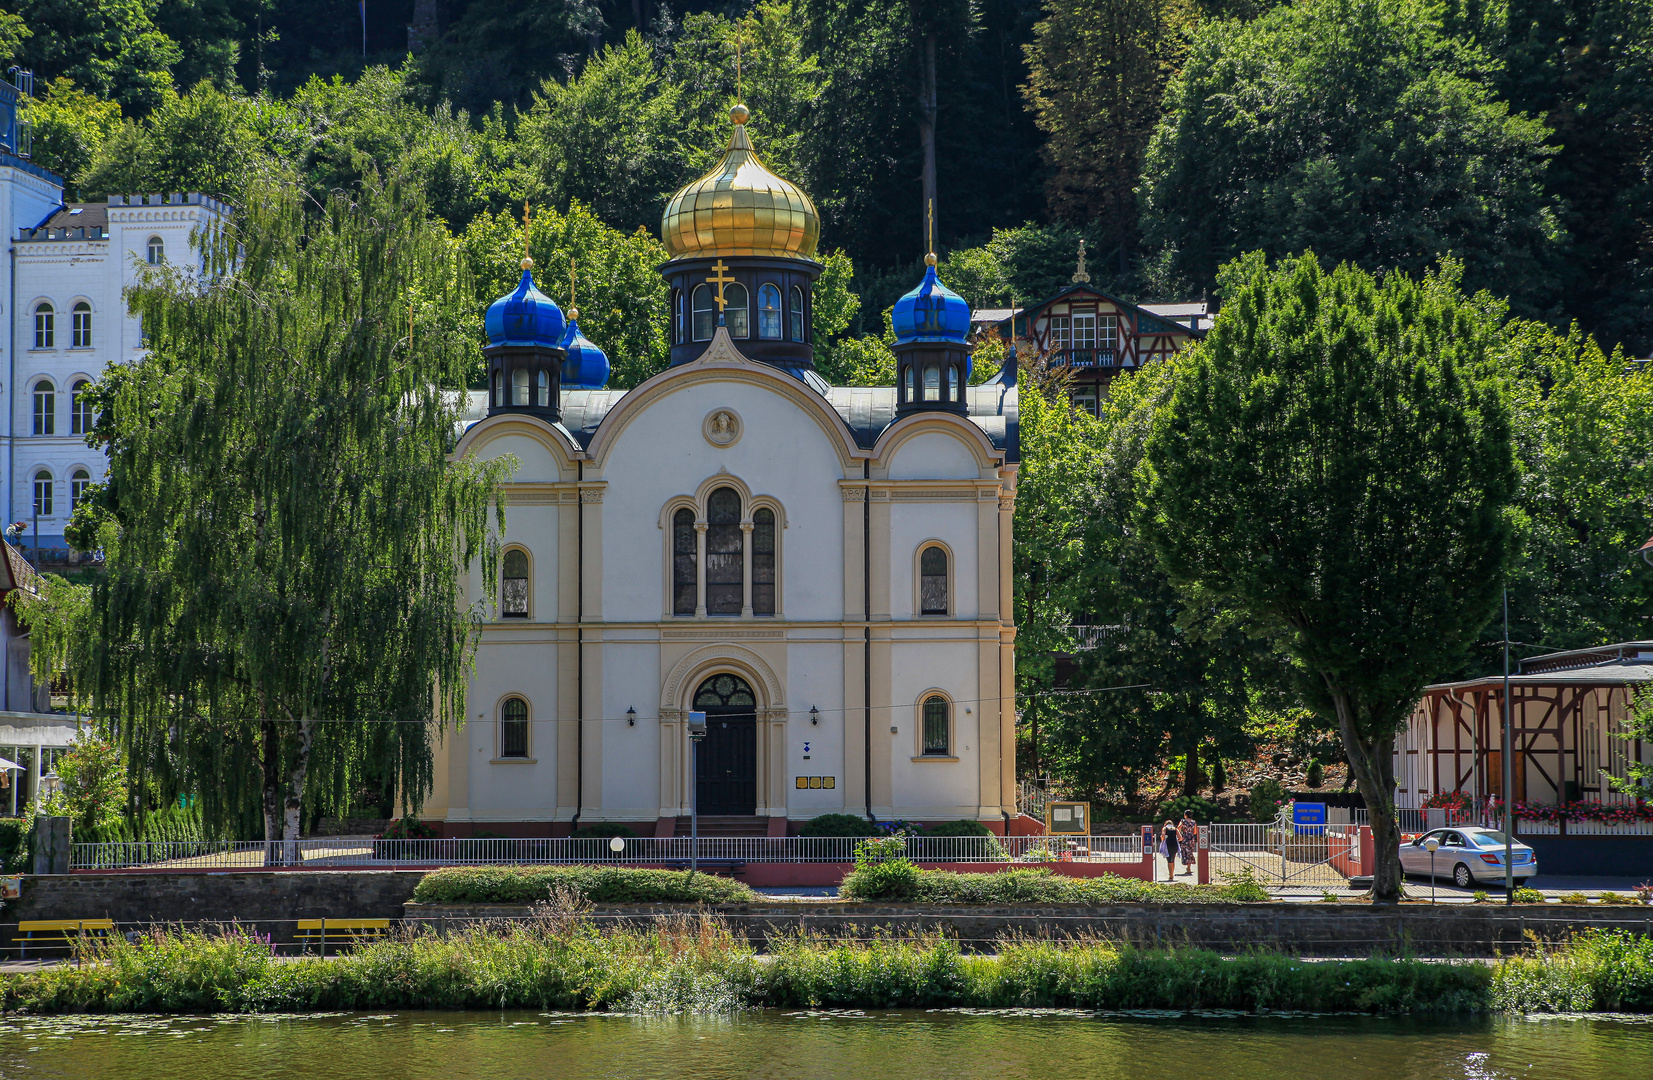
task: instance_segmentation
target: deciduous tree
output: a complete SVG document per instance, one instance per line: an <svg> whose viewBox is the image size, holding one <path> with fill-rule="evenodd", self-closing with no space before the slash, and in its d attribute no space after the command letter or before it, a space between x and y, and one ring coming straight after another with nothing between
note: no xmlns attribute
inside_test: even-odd
<svg viewBox="0 0 1653 1080"><path fill-rule="evenodd" d="M1348 265L1327 273L1311 255L1270 265L1256 252L1224 269L1224 310L1210 335L1178 361L1175 387L1148 443L1147 530L1172 581L1208 591L1275 635L1294 663L1297 689L1306 703L1336 720L1351 767L1371 814L1377 856L1372 897L1380 903L1398 900L1400 887L1393 760L1394 740L1426 684L1452 673L1495 612L1515 539L1510 511L1518 475L1502 387L1485 369L1499 339L1499 307L1484 297L1466 298L1451 274L1413 278L1393 272L1380 281Z"/></svg>

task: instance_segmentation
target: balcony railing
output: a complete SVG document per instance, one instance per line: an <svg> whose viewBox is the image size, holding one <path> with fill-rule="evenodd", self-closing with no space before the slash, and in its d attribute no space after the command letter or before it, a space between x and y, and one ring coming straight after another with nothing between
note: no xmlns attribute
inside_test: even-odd
<svg viewBox="0 0 1653 1080"><path fill-rule="evenodd" d="M1116 350L1110 349L1074 348L1070 347L1058 351L1059 362L1073 368L1112 367L1118 363Z"/></svg>

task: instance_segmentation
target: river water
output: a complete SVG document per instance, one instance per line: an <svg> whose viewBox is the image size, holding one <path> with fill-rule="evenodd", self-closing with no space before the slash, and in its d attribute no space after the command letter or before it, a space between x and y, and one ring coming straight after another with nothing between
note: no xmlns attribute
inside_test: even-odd
<svg viewBox="0 0 1653 1080"><path fill-rule="evenodd" d="M312 1080L468 1080L472 1078L555 1078L561 1080L962 1080L973 1077L997 1080L1407 1080L1519 1078L1523 1080L1624 1080L1653 1077L1653 1021L1634 1018L1469 1018L1429 1021L1346 1017L1093 1015L1050 1011L831 1013L769 1011L725 1017L643 1017L523 1013L423 1013L266 1017L89 1017L0 1019L0 1078L64 1077L79 1080L255 1080L296 1077Z"/></svg>

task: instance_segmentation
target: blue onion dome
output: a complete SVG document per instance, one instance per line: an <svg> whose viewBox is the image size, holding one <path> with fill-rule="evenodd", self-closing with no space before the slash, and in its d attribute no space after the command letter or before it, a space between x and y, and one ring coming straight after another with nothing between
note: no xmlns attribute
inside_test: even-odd
<svg viewBox="0 0 1653 1080"><path fill-rule="evenodd" d="M943 284L937 276L935 255L926 255L927 270L924 279L917 288L901 297L893 307L892 321L897 343L930 342L966 345L971 326L970 304Z"/></svg>
<svg viewBox="0 0 1653 1080"><path fill-rule="evenodd" d="M513 292L498 299L488 307L485 318L485 329L490 345L530 345L552 348L559 348L565 332L565 317L556 303L536 288L532 275L532 260L526 257L522 261L523 273L518 286Z"/></svg>
<svg viewBox="0 0 1653 1080"><path fill-rule="evenodd" d="M562 365L561 385L563 389L602 389L605 385L610 373L610 364L605 352L583 335L578 326L578 310L571 308L566 333L561 343L566 355Z"/></svg>

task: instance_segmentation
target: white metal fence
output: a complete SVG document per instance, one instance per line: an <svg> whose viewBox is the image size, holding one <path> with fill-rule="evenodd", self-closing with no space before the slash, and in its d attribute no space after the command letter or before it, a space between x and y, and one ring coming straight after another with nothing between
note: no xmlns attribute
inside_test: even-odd
<svg viewBox="0 0 1653 1080"><path fill-rule="evenodd" d="M1277 888L1341 886L1347 884L1347 877L1333 862L1334 853L1347 843L1354 842L1355 826L1316 826L1318 834L1306 832L1290 823L1278 821L1270 824L1217 824L1210 827L1210 866L1213 883L1217 883L1248 874L1264 885Z"/></svg>
<svg viewBox="0 0 1653 1080"><path fill-rule="evenodd" d="M342 838L308 839L294 843L236 842L74 844L71 867L76 870L161 869L165 870L366 867L511 864L575 864L687 866L693 857L706 864L805 862L852 862L858 840L849 838L761 837L665 838L625 838L621 850L614 850L609 839L537 838L366 840ZM921 863L1043 863L1061 860L1126 863L1142 859L1142 842L1137 836L1033 836L1025 837L905 837L906 856Z"/></svg>

